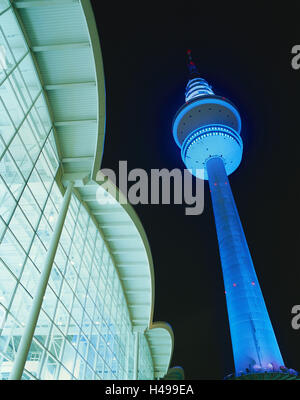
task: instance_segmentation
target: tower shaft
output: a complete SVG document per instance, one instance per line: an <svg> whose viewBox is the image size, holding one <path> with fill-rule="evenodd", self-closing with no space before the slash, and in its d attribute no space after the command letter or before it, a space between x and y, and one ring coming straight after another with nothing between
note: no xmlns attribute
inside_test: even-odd
<svg viewBox="0 0 300 400"><path fill-rule="evenodd" d="M210 189L219 247L219 251L223 274L231 336L236 374L246 370L272 369L276 370L284 364L258 281L234 199L231 190L222 157L213 157L207 161L206 166Z"/></svg>

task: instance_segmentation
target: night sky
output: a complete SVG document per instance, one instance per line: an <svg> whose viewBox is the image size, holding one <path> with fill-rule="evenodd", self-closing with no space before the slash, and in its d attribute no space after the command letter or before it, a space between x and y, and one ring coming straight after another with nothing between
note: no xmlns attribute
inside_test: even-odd
<svg viewBox="0 0 300 400"><path fill-rule="evenodd" d="M113 2L103 8L103 2L93 0L93 4L102 48L106 84L107 108L106 135L102 167L118 170L118 160L128 160L128 169L142 168L149 172L153 168L184 168L179 149L173 139L171 127L174 114L184 102L184 92L187 81L186 49L192 49L194 60L203 76L213 87L214 92L231 100L241 113L244 150L242 164L230 177L231 186L275 333L286 365L300 371L300 330L292 330L291 323L293 305L300 304L299 237L299 117L300 71L291 68L292 47L300 43L300 6L289 2L277 7L275 2L251 2L251 7L240 1L239 8L229 2L182 2L181 7L174 2L147 3ZM223 283L211 203L206 181L204 213L197 216L185 216L184 205L134 205L148 237L154 261L155 279L155 299L154 320L168 321L174 330L175 346L171 366L180 365L185 369L186 379L221 379L234 370Z"/></svg>

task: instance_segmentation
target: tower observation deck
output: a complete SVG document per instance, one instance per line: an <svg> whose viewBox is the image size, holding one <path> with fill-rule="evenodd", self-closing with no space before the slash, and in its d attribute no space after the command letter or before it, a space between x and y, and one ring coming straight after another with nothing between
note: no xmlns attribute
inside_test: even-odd
<svg viewBox="0 0 300 400"><path fill-rule="evenodd" d="M230 186L228 176L236 170L241 162L243 150L243 143L240 135L241 129L241 118L236 106L226 98L215 95L211 87L200 75L188 51L189 80L186 89L185 97L186 103L178 110L173 122L173 137L180 148L183 162L192 172L196 177L196 169L204 169L204 179L208 180L210 189L220 254L225 290L236 376L255 374L259 372L270 373L294 373L294 370L287 370L284 364L255 271L243 229Z"/></svg>

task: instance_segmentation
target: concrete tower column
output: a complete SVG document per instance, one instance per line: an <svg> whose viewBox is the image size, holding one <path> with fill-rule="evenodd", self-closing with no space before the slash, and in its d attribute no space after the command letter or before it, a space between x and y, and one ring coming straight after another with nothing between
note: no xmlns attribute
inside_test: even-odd
<svg viewBox="0 0 300 400"><path fill-rule="evenodd" d="M247 367L249 370L272 369L278 370L279 367L284 365L279 348L265 304L244 233L232 193L222 157L215 157L208 160L206 165L212 201L219 246L219 250L223 274L227 305L232 344L236 373L244 372Z"/></svg>
<svg viewBox="0 0 300 400"><path fill-rule="evenodd" d="M209 181L224 281L235 368L237 377L249 372L272 371L281 372L285 370L284 364L253 265L252 260L229 183L228 176L238 168L242 159L243 151L243 141L241 135L241 118L237 107L229 100L222 96L216 95L207 81L200 76L199 72L192 59L190 50L188 50L188 58L189 80L186 87L185 102L178 110L173 121L173 134L175 142L181 150L181 157L187 168L197 177L197 169L204 169L204 179Z"/></svg>

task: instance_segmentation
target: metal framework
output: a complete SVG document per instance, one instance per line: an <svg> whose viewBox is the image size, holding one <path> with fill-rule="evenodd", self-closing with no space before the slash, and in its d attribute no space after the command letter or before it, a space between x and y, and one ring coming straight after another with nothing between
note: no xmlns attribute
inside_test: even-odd
<svg viewBox="0 0 300 400"><path fill-rule="evenodd" d="M173 350L173 332L164 322L158 326L152 322L154 295L153 265L149 245L143 228L131 206L120 204L112 197L109 207L97 202L97 193L104 194L96 179L103 151L105 124L105 87L100 45L90 1L13 1L1 0L0 5L0 132L0 212L0 378L5 379L131 379L151 379L164 375L168 368ZM139 352L134 354L134 332L139 329Z"/></svg>

